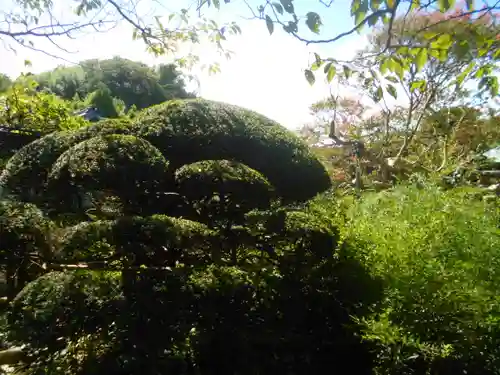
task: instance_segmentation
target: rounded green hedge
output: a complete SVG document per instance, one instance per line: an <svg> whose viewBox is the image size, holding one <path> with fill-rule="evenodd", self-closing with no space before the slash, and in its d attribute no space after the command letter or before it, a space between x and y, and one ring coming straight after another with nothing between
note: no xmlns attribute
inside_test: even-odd
<svg viewBox="0 0 500 375"><path fill-rule="evenodd" d="M135 266L145 265L154 266L173 265L177 262L197 263L210 260L210 250L215 234L204 225L193 221L161 215L154 215L147 217L126 217L111 221L99 221L82 223L67 230L60 240L58 258L67 261L103 261L113 259L131 260Z"/></svg>
<svg viewBox="0 0 500 375"><path fill-rule="evenodd" d="M32 201L43 192L50 168L62 154L78 144L98 136L118 134L125 135L133 135L148 141L158 149L170 163L172 171L184 165L205 160L219 160L224 159L242 163L263 174L276 190L276 194L286 202L306 200L329 188L330 182L328 175L321 163L298 137L275 122L255 112L233 105L200 99L189 100L176 100L152 107L142 112L131 125L128 121L110 120L80 129L75 132L60 132L51 134L24 147L9 161L0 178L0 185L25 200Z"/></svg>
<svg viewBox="0 0 500 375"><path fill-rule="evenodd" d="M306 200L329 188L331 183L325 168L304 143L290 131L266 117L255 112L233 105L201 99L174 100L149 108L140 114L136 119L137 135L149 141L164 153L165 157L177 168L183 165L203 160L225 159L240 162L262 173L276 189L278 195L286 201L299 201Z"/></svg>
<svg viewBox="0 0 500 375"><path fill-rule="evenodd" d="M26 201L31 201L42 192L48 174L53 164L57 159L71 144L73 133L69 132L56 132L45 136L23 147L9 160L0 176L0 185L7 192L15 195Z"/></svg>
<svg viewBox="0 0 500 375"><path fill-rule="evenodd" d="M9 340L14 343L27 344L27 351L39 348L52 351L63 350L68 343L60 338L77 340L84 329L86 334L91 334L100 328L110 327L116 319L117 314L121 312L118 308L119 304L123 297L121 286L121 277L119 272L106 272L79 270L80 271L59 272L55 271L47 273L29 284L21 291L13 301L8 315L9 327ZM33 367L40 365L43 369L43 363L31 363Z"/></svg>
<svg viewBox="0 0 500 375"><path fill-rule="evenodd" d="M59 156L71 147L81 142L98 135L121 134L128 134L132 131L129 121L115 120L105 120L96 124L86 127L81 128L76 131L64 131L51 133L21 148L8 162L0 175L0 186L5 189L7 193L11 193L26 201L33 201L43 193L49 172Z"/></svg>
<svg viewBox="0 0 500 375"><path fill-rule="evenodd" d="M45 217L41 211L35 206L31 204L12 201L0 201L0 269L5 272L7 292L8 297L11 298L28 282L32 280L42 272L40 265L51 257L52 253L51 238L50 234L54 227L53 223Z"/></svg>
<svg viewBox="0 0 500 375"><path fill-rule="evenodd" d="M122 203L136 206L138 197L145 196L154 196L164 187L168 173L168 163L160 152L147 141L133 136L112 134L113 135L97 136L81 142L65 151L55 162L48 178L48 190L60 200L71 198L66 195L75 187L83 191L111 191L122 199Z"/></svg>
<svg viewBox="0 0 500 375"><path fill-rule="evenodd" d="M105 260L111 257L115 254L115 247L112 242L112 233L114 221L110 220L99 220L90 222L82 222L74 226L65 229L58 239L57 244L57 251L55 255L56 260L61 261L68 261L79 262Z"/></svg>
<svg viewBox="0 0 500 375"><path fill-rule="evenodd" d="M225 160L206 160L183 166L175 172L175 179L178 191L193 205L206 212L208 216L218 215L222 219L236 219L235 215L243 214L253 209L259 208L264 209L269 208L272 200L275 196L274 188L264 176L258 172L241 163Z"/></svg>

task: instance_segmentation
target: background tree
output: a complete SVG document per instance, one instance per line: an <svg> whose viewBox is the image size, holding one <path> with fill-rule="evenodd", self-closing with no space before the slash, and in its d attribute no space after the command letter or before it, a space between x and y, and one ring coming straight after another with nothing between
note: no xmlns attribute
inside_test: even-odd
<svg viewBox="0 0 500 375"><path fill-rule="evenodd" d="M12 80L7 75L0 73L0 93L2 93L6 91L12 84Z"/></svg>
<svg viewBox="0 0 500 375"><path fill-rule="evenodd" d="M112 97L123 101L127 109L134 105L139 109L145 108L175 98L186 98L193 95L186 91L185 82L181 72L174 65L161 65L155 69L150 67L145 64L118 57L106 60L92 60L82 61L79 66L71 67L59 67L54 70L37 75L33 77L38 83L41 88L45 88L67 100L71 100L77 95L82 98L97 90L101 85L107 86Z"/></svg>
<svg viewBox="0 0 500 375"><path fill-rule="evenodd" d="M94 107L98 109L100 115L104 117L114 118L118 117L118 111L111 95L111 91L105 84L101 84L95 91L90 93L84 102L87 106Z"/></svg>
<svg viewBox="0 0 500 375"><path fill-rule="evenodd" d="M363 88L368 91L375 102L379 102L383 95L383 89L396 99L401 91L407 104L406 118L402 125L402 142L398 151L393 157L396 165L402 157L406 156L408 148L413 142L427 116L454 105L463 105L473 100L478 106L478 99L485 104L489 98L480 98L486 93L482 91L473 95L462 87L477 79L481 80L486 70L493 74L497 71L495 66L491 66L492 56L498 48L498 42L492 43L492 49L478 58L476 41L495 37L498 33L498 29L490 27L491 22L488 15L477 19L462 15L461 10L446 16L436 12L424 14L418 13L412 16L396 19L391 26L391 34L386 28L372 36L370 48L359 55L375 56L362 59L367 71L369 66L380 62L381 69L380 73L384 76L385 86L373 86L374 78L363 74L358 77ZM419 59L414 61L408 60L408 49L401 48L394 53L384 53L389 36L400 45L411 43L415 44L424 42L429 33L448 36L440 38L443 44L445 39L449 40L451 28L455 37L463 42L451 45L445 57L440 50L432 50L429 56L424 48L418 51ZM388 74L390 65L395 73ZM443 167L447 162L443 160ZM457 85L457 76L460 81ZM406 64L407 68L402 67Z"/></svg>

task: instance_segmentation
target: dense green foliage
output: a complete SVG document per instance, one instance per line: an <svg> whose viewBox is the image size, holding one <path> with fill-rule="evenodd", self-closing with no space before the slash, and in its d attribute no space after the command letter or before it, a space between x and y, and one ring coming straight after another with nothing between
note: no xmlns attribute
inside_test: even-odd
<svg viewBox="0 0 500 375"><path fill-rule="evenodd" d="M176 171L175 178L179 191L183 192L184 197L198 210L198 220L208 223L212 226L222 225L219 220L229 215L234 223L243 220L245 213L254 209L269 209L274 196L274 189L267 179L258 172L243 164L224 160L206 160L185 165Z"/></svg>
<svg viewBox="0 0 500 375"><path fill-rule="evenodd" d="M133 122L106 121L72 132L53 133L23 148L8 164L0 180L14 198L34 202L60 226L51 233L51 252L43 257L50 272L30 283L11 303L8 337L13 344L26 346L26 351L34 356L28 368L31 374L157 373L171 370L181 374L285 372L307 373L329 366L348 365L350 356L357 355L358 364L349 366L359 373L367 373L371 362L369 350L360 343L350 316L365 316L376 295L346 294L346 285L353 282L351 269L357 271L359 285L370 281L359 265L337 258L338 229L321 210L288 208L282 202L300 203L330 186L326 172L302 142L271 120L243 108L202 100L173 101L147 110ZM87 270L77 271L65 270L82 261Z"/></svg>
<svg viewBox="0 0 500 375"><path fill-rule="evenodd" d="M52 94L44 92L39 92L35 82L31 80L27 80L24 85L16 84L0 94L0 124L11 129L29 132L36 132L44 134L57 130L75 129L82 126L86 123L82 119L73 117L70 103Z"/></svg>
<svg viewBox="0 0 500 375"><path fill-rule="evenodd" d="M333 38L310 39L300 34L302 24L319 35L327 18L315 10L302 14L298 1L282 0L261 5L254 16L264 20L271 34L277 25L303 42L331 43L366 26L375 28L370 47L348 62L316 55L310 70L304 72L310 84L322 70L330 83L336 77L368 95L382 109L368 120L361 100L332 97L311 106L322 122L307 135L312 139L325 132L343 148L319 147L316 151L342 180L355 180L357 199L326 190L332 185L320 161L298 138L263 116L243 108L205 100L165 100L190 97L178 72L172 64L153 69L124 59L90 60L75 68L60 68L35 77L43 91L33 91L23 76L14 87L8 78L0 75L0 92L7 89L6 123L18 132L54 132L24 147L10 159L0 177L0 252L7 290L5 344L24 348L27 374L203 375L306 374L323 372L384 375L494 375L500 367L499 249L500 245L499 163L481 154L499 143L498 111L486 111L486 97L498 95L498 24L494 13L498 3L477 10L470 0L454 9L454 1L408 2L352 0L351 12L356 27ZM77 16L90 19L109 5L134 26L134 38L143 38L150 51L158 55L177 49L176 41L200 42L199 36L207 32L220 50L227 34L240 32L236 25L220 27L208 19L190 27L189 11L183 9L179 20L188 27L168 27L157 16L153 27L124 2L77 1ZM20 1L20 14L5 13L7 29L0 27L0 38L5 36L22 45L31 47L29 23L50 41L54 34L71 35L71 25L39 25L39 16L54 9L51 1ZM96 106L104 117L120 117L85 127L68 112L68 107ZM407 107L388 108L386 98L398 98L398 87L408 97ZM361 190L368 179L385 192L374 193ZM204 6L221 7L221 1L199 1L197 12ZM462 85L478 82L478 91L470 94ZM10 26L26 26L27 32L15 33ZM465 184L483 185L482 189L460 186Z"/></svg>
<svg viewBox="0 0 500 375"><path fill-rule="evenodd" d="M118 57L105 60L90 60L82 61L77 67L59 67L54 70L37 75L33 77L42 89L46 89L60 97L69 100L77 98L83 99L95 92L101 90L107 90L110 96L123 101L127 109L133 106L142 109L175 98L187 98L193 96L185 90L185 83L181 73L172 65L161 65L154 69L145 64ZM107 113L106 107L96 106Z"/></svg>
<svg viewBox="0 0 500 375"><path fill-rule="evenodd" d="M500 364L497 290L500 284L496 269L500 244L498 200L484 201L480 190L465 188L444 189L430 184L394 188L378 193L365 193L359 201L339 197L328 189L328 175L304 144L274 122L254 112L226 104L198 99L168 102L148 109L132 120L108 120L76 130L52 133L22 148L10 161L0 177L0 185L14 198L28 203L3 203L1 241L10 245L4 257L11 303L7 313L9 344L24 346L29 359L28 374L151 374L162 373L193 374L317 373L325 368L346 369L357 374L401 375L406 374L495 374ZM22 269L31 259L46 264L43 268Z"/></svg>
<svg viewBox="0 0 500 375"><path fill-rule="evenodd" d="M366 195L363 200L350 208L349 220L344 234L352 249L352 255L369 269L372 277L383 279L386 297L380 301L377 312L369 319L363 320L366 326L364 337L379 347L377 374L458 374L496 374L500 365L499 342L500 338L498 289L500 285L500 276L497 265L500 260L500 213L498 201L487 204L478 199L477 191L458 189L445 192L434 186L424 188L402 187L389 192Z"/></svg>
<svg viewBox="0 0 500 375"><path fill-rule="evenodd" d="M222 159L230 159L245 164L263 174L276 189L278 196L288 201L305 200L312 197L319 191L325 190L329 187L330 181L322 166L309 150L297 137L274 122L257 113L231 105L201 100L187 100L183 101L173 101L145 110L135 121L141 125L138 135L149 141L164 152L169 161L176 167L201 160Z"/></svg>
<svg viewBox="0 0 500 375"><path fill-rule="evenodd" d="M53 225L44 217L42 212L33 205L7 201L0 201L0 265L7 281L6 289L6 294L11 298L29 282L37 276L41 271L40 266L37 262L41 259L46 258L50 255L50 249L49 232Z"/></svg>

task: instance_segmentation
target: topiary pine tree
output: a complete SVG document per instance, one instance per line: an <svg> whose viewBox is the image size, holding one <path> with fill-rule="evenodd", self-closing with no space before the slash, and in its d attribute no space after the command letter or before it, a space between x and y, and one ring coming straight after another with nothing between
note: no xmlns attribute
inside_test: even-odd
<svg viewBox="0 0 500 375"><path fill-rule="evenodd" d="M8 163L0 178L4 191L17 199L36 204L61 227L52 241L48 272L25 287L14 300L9 315L9 339L16 345L24 344L31 358L27 371L32 374L228 374L315 373L324 368L348 367L359 375L370 371L370 355L356 337L351 315L362 314L370 303L355 293L346 293L345 280L334 275L347 275L350 264L338 256L338 232L331 221L308 207L308 201L331 185L324 167L297 137L266 117L240 107L199 99L168 102L145 110L131 123L107 121L73 132L53 133L23 148Z"/></svg>

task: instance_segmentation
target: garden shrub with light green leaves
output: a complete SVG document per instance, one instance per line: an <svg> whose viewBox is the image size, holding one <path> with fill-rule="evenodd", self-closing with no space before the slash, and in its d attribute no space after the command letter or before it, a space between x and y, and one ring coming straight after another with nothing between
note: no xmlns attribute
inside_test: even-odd
<svg viewBox="0 0 500 375"><path fill-rule="evenodd" d="M30 359L26 371L31 374L227 374L316 373L328 368L349 368L356 374L371 374L372 358L369 347L361 342L352 316L365 316L378 297L376 285L363 267L341 254L337 225L324 210L312 208L310 200L330 187L330 179L320 162L298 138L278 124L257 113L236 106L201 99L171 101L140 112L133 122L107 121L74 131L53 133L21 149L8 163L0 178L0 184L8 196L35 205L60 227L51 232L51 252L45 256L48 273L31 282L13 300L9 315L9 340L15 345L24 345Z"/></svg>
<svg viewBox="0 0 500 375"><path fill-rule="evenodd" d="M378 347L376 374L496 374L500 365L500 300L498 294L500 286L500 211L496 203L487 203L459 189L444 191L434 186L420 188L409 186L363 197L362 201L351 206L349 221L344 234L353 257L368 268L372 276L384 281L385 297L370 318L360 318L364 325L364 338Z"/></svg>

